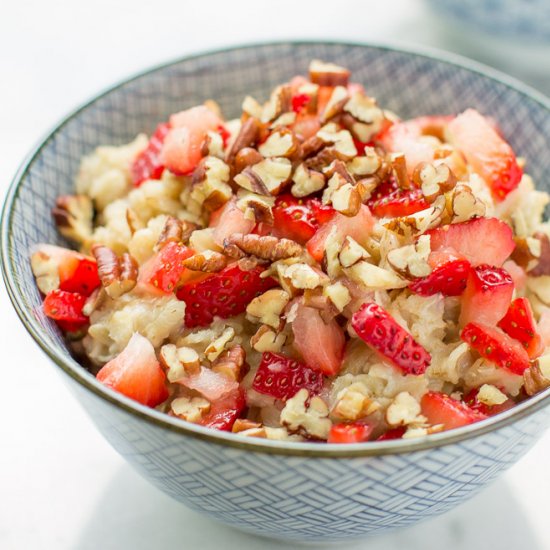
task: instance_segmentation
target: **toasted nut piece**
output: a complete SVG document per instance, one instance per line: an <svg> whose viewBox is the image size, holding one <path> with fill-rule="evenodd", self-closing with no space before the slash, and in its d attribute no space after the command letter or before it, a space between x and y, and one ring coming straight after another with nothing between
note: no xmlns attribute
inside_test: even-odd
<svg viewBox="0 0 550 550"><path fill-rule="evenodd" d="M321 123L325 123L342 112L347 101L349 97L348 92L346 87L340 86L336 86L333 90L331 95L320 118Z"/></svg>
<svg viewBox="0 0 550 550"><path fill-rule="evenodd" d="M453 189L456 184L456 178L447 164L434 165L426 162L424 162L417 165L413 173L413 182L420 188L425 199L431 203L439 196Z"/></svg>
<svg viewBox="0 0 550 550"><path fill-rule="evenodd" d="M364 156L358 156L354 158L346 165L348 172L354 176L365 177L374 175L382 168L383 160L372 147L367 147L365 150Z"/></svg>
<svg viewBox="0 0 550 550"><path fill-rule="evenodd" d="M238 152L247 147L251 147L255 145L259 137L261 125L259 121L254 117L249 118L243 123L237 136L229 148L226 153L226 161L228 164L232 164Z"/></svg>
<svg viewBox="0 0 550 550"><path fill-rule="evenodd" d="M292 172L292 166L289 160L285 158L267 158L256 164L247 168L242 172L234 177L234 181L240 186L251 191L264 195L277 195L289 180Z"/></svg>
<svg viewBox="0 0 550 550"><path fill-rule="evenodd" d="M307 168L304 164L300 164L296 169L293 176L294 185L291 188L291 194L294 196L299 198L307 196L324 188L326 182L325 177L322 173Z"/></svg>
<svg viewBox="0 0 550 550"><path fill-rule="evenodd" d="M338 175L340 183L339 185L332 185L337 188L346 183L351 183L349 184L355 185L355 180L351 173L348 170L345 163L338 159L331 162L327 167L323 168L323 172L325 176L332 179L336 175Z"/></svg>
<svg viewBox="0 0 550 550"><path fill-rule="evenodd" d="M162 346L159 352L159 361L166 370L167 377L168 381L172 383L186 376L197 374L201 368L199 355L193 348L187 347L181 347L177 348L174 344L167 344Z"/></svg>
<svg viewBox="0 0 550 550"><path fill-rule="evenodd" d="M333 144L335 152L336 152L340 160L350 160L357 155L357 150L353 142L353 138L348 130L339 130L331 125L329 124L321 128L316 135L327 144Z"/></svg>
<svg viewBox="0 0 550 550"><path fill-rule="evenodd" d="M106 294L105 289L101 286L100 286L94 290L87 299L82 309L83 314L88 317L95 311L101 307L105 300Z"/></svg>
<svg viewBox="0 0 550 550"><path fill-rule="evenodd" d="M284 113L291 111L291 105L292 91L289 85L284 84L276 87L273 91L268 102L263 106L261 120L262 123L270 122L278 118Z"/></svg>
<svg viewBox="0 0 550 550"><path fill-rule="evenodd" d="M157 242L155 248L156 251L160 250L163 246L169 242L184 243L188 242L191 235L199 227L197 224L184 220L180 220L170 216L168 216L164 226L160 234Z"/></svg>
<svg viewBox="0 0 550 550"><path fill-rule="evenodd" d="M262 106L257 100L250 96L246 96L243 101L242 106L242 111L251 117L258 119L261 117L262 111Z"/></svg>
<svg viewBox="0 0 550 550"><path fill-rule="evenodd" d="M379 182L376 177L367 177L357 181L356 186L358 192L361 198L362 203L366 203L372 196L373 193L378 186Z"/></svg>
<svg viewBox="0 0 550 550"><path fill-rule="evenodd" d="M281 127L273 131L266 140L258 147L258 151L265 157L283 157L290 158L297 152L299 145L298 140L293 132L287 128Z"/></svg>
<svg viewBox="0 0 550 550"><path fill-rule="evenodd" d="M232 189L228 184L230 173L229 166L223 161L215 157L210 156L203 159L201 161L193 174L193 186L190 197L205 209L210 212L214 211L225 204L232 197Z"/></svg>
<svg viewBox="0 0 550 550"><path fill-rule="evenodd" d="M103 245L98 244L94 244L92 248L92 252L97 262L98 274L102 284L106 292L111 298L115 299L133 289L137 283L138 269L138 265L135 259L129 253L124 253L120 258L109 248Z"/></svg>
<svg viewBox="0 0 550 550"><path fill-rule="evenodd" d="M539 232L540 233L535 233L534 238L540 241L540 251L537 266L529 270L529 275L536 277L547 275L550 275L550 240L546 234ZM536 244L527 239L528 245L531 252L536 252Z"/></svg>
<svg viewBox="0 0 550 550"><path fill-rule="evenodd" d="M431 251L430 244L430 235L423 235L413 244L390 250L387 255L387 261L394 270L402 276L406 278L413 279L426 277L431 274L432 270L428 262L428 259Z"/></svg>
<svg viewBox="0 0 550 550"><path fill-rule="evenodd" d="M351 217L355 216L359 212L362 202L361 196L358 189L353 185L349 183L346 183L334 191L331 196L332 205L335 210L346 216ZM334 175L333 178L338 176Z"/></svg>
<svg viewBox="0 0 550 550"><path fill-rule="evenodd" d="M246 309L247 314L252 317L254 321L262 323L278 329L281 323L281 315L290 300L290 294L279 288L273 288L253 299L248 305Z"/></svg>
<svg viewBox="0 0 550 550"><path fill-rule="evenodd" d="M182 266L193 271L199 271L207 273L216 273L223 270L228 265L228 258L221 253L209 250L205 250L205 251L195 254L182 262Z"/></svg>
<svg viewBox="0 0 550 550"><path fill-rule="evenodd" d="M46 253L40 250L38 250L31 255L31 267L39 290L44 294L48 294L49 292L58 288L60 283L58 263Z"/></svg>
<svg viewBox="0 0 550 550"><path fill-rule="evenodd" d="M126 221L131 234L132 236L137 231L144 228L146 226L141 219L140 219L132 208L126 208Z"/></svg>
<svg viewBox="0 0 550 550"><path fill-rule="evenodd" d="M407 237L423 234L430 229L436 227L445 221L446 211L446 200L445 196L439 196L433 204L429 208L408 216L394 218L384 224L386 228L398 234Z"/></svg>
<svg viewBox="0 0 550 550"><path fill-rule="evenodd" d="M221 354L225 349L228 343L233 340L235 335L235 331L233 327L227 326L219 337L213 341L206 347L205 351L205 355L209 361L215 361Z"/></svg>
<svg viewBox="0 0 550 550"><path fill-rule="evenodd" d="M262 424L246 419L237 419L233 425L232 430L233 433L239 433L245 431L254 429L258 429L262 427Z"/></svg>
<svg viewBox="0 0 550 550"><path fill-rule="evenodd" d="M370 258L370 254L350 236L346 236L339 254L339 260L341 265L346 268L351 266L361 260L365 260Z"/></svg>
<svg viewBox="0 0 550 550"><path fill-rule="evenodd" d="M240 382L248 371L249 367L246 363L246 353L243 347L239 343L224 352L215 360L212 366L212 371L221 374L230 379L235 381Z"/></svg>
<svg viewBox="0 0 550 550"><path fill-rule="evenodd" d="M452 223L464 222L477 217L483 217L486 213L486 206L481 200L476 197L469 186L461 184L462 185L457 185L453 191L451 200L453 216L452 217Z"/></svg>
<svg viewBox="0 0 550 550"><path fill-rule="evenodd" d="M221 251L222 249L214 240L213 235L214 231L214 227L208 227L203 229L197 229L192 232L189 238L189 247L196 252L201 252L206 250L210 250Z"/></svg>
<svg viewBox="0 0 550 550"><path fill-rule="evenodd" d="M302 158L304 159L317 154L327 145L322 139L315 135L309 138L302 143L301 150Z"/></svg>
<svg viewBox="0 0 550 550"><path fill-rule="evenodd" d="M516 246L511 256L511 259L531 275L536 276L533 272L538 266L539 260L542 250L542 241L533 237L522 238L524 237L514 237L514 239ZM549 254L548 259L550 260L550 245L548 250ZM547 273L539 273L543 275ZM550 268L550 261L548 267Z"/></svg>
<svg viewBox="0 0 550 550"><path fill-rule="evenodd" d="M383 123L385 119L384 111L377 106L375 99L367 96L361 92L352 95L344 106L344 110L360 123L354 123L350 129L361 142L369 142L382 128Z"/></svg>
<svg viewBox="0 0 550 550"><path fill-rule="evenodd" d="M187 397L178 397L171 402L171 410L174 415L187 421L196 423L200 421L205 414L209 412L211 406L209 401L202 397L195 397L191 398Z"/></svg>
<svg viewBox="0 0 550 550"><path fill-rule="evenodd" d="M268 130L274 130L283 127L289 127L293 125L296 120L296 113L292 111L290 112L286 112L282 114L276 119L269 123Z"/></svg>
<svg viewBox="0 0 550 550"><path fill-rule="evenodd" d="M344 270L347 275L353 280L372 290L386 290L393 289L404 288L410 284L395 273L364 261L359 261L351 267Z"/></svg>
<svg viewBox="0 0 550 550"><path fill-rule="evenodd" d="M544 376L540 368L538 361L532 363L530 367L525 370L523 374L525 392L530 396L534 395L547 388L550 387L550 380Z"/></svg>
<svg viewBox="0 0 550 550"><path fill-rule="evenodd" d="M240 174L243 170L260 162L263 160L263 157L257 150L250 147L243 147L235 156L233 163L233 174Z"/></svg>
<svg viewBox="0 0 550 550"><path fill-rule="evenodd" d="M479 389L476 397L479 402L485 404L489 406L500 405L504 403L508 398L506 394L505 394L494 385L487 384L483 384Z"/></svg>
<svg viewBox="0 0 550 550"><path fill-rule="evenodd" d="M339 313L339 311L333 303L323 292L324 289L318 287L313 289L305 289L303 295L303 305L317 310L325 323L330 323Z"/></svg>
<svg viewBox="0 0 550 550"><path fill-rule="evenodd" d="M345 157L338 152L335 147L327 147L322 149L318 154L312 157L308 158L304 161L304 165L308 168L319 172L323 172L323 170L335 160L347 160L347 157Z"/></svg>
<svg viewBox="0 0 550 550"><path fill-rule="evenodd" d="M319 85L308 82L300 86L297 91L298 94L305 95L309 96L309 100L305 107L307 114L317 114L318 104L318 97Z"/></svg>
<svg viewBox="0 0 550 550"><path fill-rule="evenodd" d="M297 243L288 239L280 239L270 236L262 236L254 234L243 235L242 233L235 233L226 239L224 243L224 249L228 255L234 257L235 247L245 254L256 256L258 258L272 262L282 259L289 258L301 255L303 251L302 247Z"/></svg>
<svg viewBox="0 0 550 550"><path fill-rule="evenodd" d="M308 406L309 393L306 389L302 389L287 401L285 406L281 412L280 420L282 425L286 427L292 433L300 433L306 437L310 437L318 439L327 439L332 424L328 417L329 411L327 406L323 400L317 396L311 397Z"/></svg>
<svg viewBox="0 0 550 550"><path fill-rule="evenodd" d="M405 155L402 153L390 153L390 160L393 173L396 181L399 187L406 190L411 188L411 183L409 179L407 169Z"/></svg>
<svg viewBox="0 0 550 550"><path fill-rule="evenodd" d="M63 236L78 243L83 243L89 240L92 234L92 225L94 212L91 198L86 195L61 195L56 200L56 205L51 211L58 229Z"/></svg>
<svg viewBox="0 0 550 550"><path fill-rule="evenodd" d="M342 312L347 305L351 302L351 297L350 293L348 289L345 285L340 282L336 282L323 288L324 295L332 302L339 312Z"/></svg>
<svg viewBox="0 0 550 550"><path fill-rule="evenodd" d="M257 223L261 223L269 225L273 225L274 219L272 208L274 202L272 198L264 195L260 195L246 191L237 202L237 207L241 209L244 213L244 218Z"/></svg>
<svg viewBox="0 0 550 550"><path fill-rule="evenodd" d="M313 289L328 282L328 277L321 271L316 269L305 263L296 263L289 266L278 266L279 271L281 276L290 280L292 287L296 289Z"/></svg>
<svg viewBox="0 0 550 550"><path fill-rule="evenodd" d="M421 409L419 402L408 392L400 392L394 399L386 411L386 421L391 426L397 426L406 425L417 422L421 419L426 420L420 417Z"/></svg>
<svg viewBox="0 0 550 550"><path fill-rule="evenodd" d="M330 414L339 419L347 421L353 421L376 412L380 407L379 403L369 398L358 390L348 387L341 391L338 395L337 400Z"/></svg>
<svg viewBox="0 0 550 550"><path fill-rule="evenodd" d="M201 146L201 154L203 157L212 156L222 159L224 158L224 149L223 140L219 132L208 131L203 142Z"/></svg>
<svg viewBox="0 0 550 550"><path fill-rule="evenodd" d="M266 325L261 325L255 334L251 337L250 342L251 347L259 353L270 352L279 352L286 341L286 335L283 333L278 333Z"/></svg>
<svg viewBox="0 0 550 550"><path fill-rule="evenodd" d="M550 276L546 275L543 275L535 277L527 277L527 287L532 294L547 306L550 306ZM533 301L531 305L535 305Z"/></svg>
<svg viewBox="0 0 550 550"><path fill-rule="evenodd" d="M350 75L350 71L338 65L317 60L313 60L309 66L309 75L312 83L322 86L347 86Z"/></svg>
<svg viewBox="0 0 550 550"><path fill-rule="evenodd" d="M325 271L332 280L337 277L342 273L342 268L339 259L339 255L342 244L342 240L338 235L336 227L333 227L326 239L323 257L323 267Z"/></svg>

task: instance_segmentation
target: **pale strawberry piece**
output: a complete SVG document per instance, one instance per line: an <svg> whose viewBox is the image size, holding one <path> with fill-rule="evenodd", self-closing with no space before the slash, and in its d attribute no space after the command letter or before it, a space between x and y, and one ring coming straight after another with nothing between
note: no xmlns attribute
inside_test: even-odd
<svg viewBox="0 0 550 550"><path fill-rule="evenodd" d="M208 131L218 131L219 127L223 125L223 121L212 111L204 106L198 106L175 114L170 117L170 130L165 137L160 156L160 161L171 171L176 174L189 174L197 165L202 157L201 148Z"/></svg>
<svg viewBox="0 0 550 550"><path fill-rule="evenodd" d="M520 266L513 260L507 260L502 267L509 273L513 280L516 291L520 292L524 290L526 285L527 279L527 274L524 269Z"/></svg>
<svg viewBox="0 0 550 550"><path fill-rule="evenodd" d="M448 124L448 139L454 146L462 152L473 169L482 176L490 187L495 198L501 201L509 193L517 187L522 177L522 170L518 165L514 152L510 146L495 130L488 120L474 109L468 109Z"/></svg>
<svg viewBox="0 0 550 550"><path fill-rule="evenodd" d="M424 395L421 401L421 411L431 425L443 425L445 430L457 428L485 419L486 415L471 408L463 402L455 400L443 393L431 391Z"/></svg>
<svg viewBox="0 0 550 550"><path fill-rule="evenodd" d="M155 407L167 399L169 394L165 382L165 375L156 358L154 349L149 340L138 333L134 333L127 345L121 353L103 366L97 375L97 379L107 386L149 407Z"/></svg>
<svg viewBox="0 0 550 550"><path fill-rule="evenodd" d="M550 346L550 308L545 308L542 313L539 319L537 326L537 331L540 335L545 346Z"/></svg>
<svg viewBox="0 0 550 550"><path fill-rule="evenodd" d="M477 218L466 222L443 226L427 232L431 238L431 250L435 251L445 248L450 249L456 254L465 258L474 266L485 264L500 267L513 251L515 247L512 230L506 223L495 218Z"/></svg>
<svg viewBox="0 0 550 550"><path fill-rule="evenodd" d="M463 326L470 322L482 323L489 325L496 325L504 316L509 308L514 290L514 284L512 278L504 269L481 265L470 270L466 288L462 296L459 324Z"/></svg>
<svg viewBox="0 0 550 550"><path fill-rule="evenodd" d="M198 392L211 402L219 399L226 394L232 392L236 391L239 385L236 381L232 380L227 377L215 372L208 368L202 367L199 373L179 379L175 382Z"/></svg>
<svg viewBox="0 0 550 550"><path fill-rule="evenodd" d="M215 227L213 237L216 244L223 247L225 239L236 233L241 233L245 235L251 232L255 224L254 222L245 218L243 211L236 206L235 201L229 201L218 214L217 211L213 221L211 218L211 226Z"/></svg>
<svg viewBox="0 0 550 550"><path fill-rule="evenodd" d="M231 431L236 419L239 417L246 407L246 401L244 392L241 387L237 387L234 391L230 391L212 403L210 410L198 423L204 426L222 431Z"/></svg>
<svg viewBox="0 0 550 550"><path fill-rule="evenodd" d="M292 324L292 328L294 336L294 345L308 367L322 372L329 377L338 373L341 367L345 343L345 336L343 330L335 320L325 323L321 317L318 310L299 304L295 319Z"/></svg>

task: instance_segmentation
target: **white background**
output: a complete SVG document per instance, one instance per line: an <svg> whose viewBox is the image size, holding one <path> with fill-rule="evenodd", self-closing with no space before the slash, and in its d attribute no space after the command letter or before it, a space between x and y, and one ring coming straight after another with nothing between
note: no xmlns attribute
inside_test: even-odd
<svg viewBox="0 0 550 550"><path fill-rule="evenodd" d="M467 36L465 30L452 30L431 16L425 4L410 0L312 2L308 1L198 2L159 0L152 2L104 0L90 1L0 0L0 192L3 196L12 175L28 150L61 115L102 88L149 65L196 51L237 43L283 38L336 38L362 41L385 40L433 45L478 57L516 73L542 87L550 85L543 74L550 75L549 52ZM41 354L16 317L2 285L0 292L0 546L1 550L40 549L128 549L137 550L163 548L245 550L261 547L271 549L292 547L247 536L195 514L147 484L104 441L68 391L53 365ZM477 550L486 546L501 550L538 550L550 548L550 434L546 435L528 455L480 496L447 515L410 529L354 544L348 548Z"/></svg>

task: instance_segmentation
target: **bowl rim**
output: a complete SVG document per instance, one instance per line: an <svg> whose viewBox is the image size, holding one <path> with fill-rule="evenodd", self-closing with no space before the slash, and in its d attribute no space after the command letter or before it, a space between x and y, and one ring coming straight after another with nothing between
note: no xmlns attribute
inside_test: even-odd
<svg viewBox="0 0 550 550"><path fill-rule="evenodd" d="M389 42L353 42L342 40L284 40L233 45L184 56L151 66L123 79L95 94L68 113L44 135L30 151L17 170L7 191L2 209L0 227L1 269L9 297L26 330L46 355L72 379L100 399L130 415L162 429L192 437L207 442L253 452L319 458L347 458L401 454L427 450L475 438L505 427L538 411L550 404L550 388L504 412L479 422L451 430L417 438L369 442L341 445L324 443L280 441L250 438L236 434L214 430L184 421L147 407L120 394L98 382L94 376L69 355L60 352L47 338L43 338L37 321L23 304L22 293L14 275L16 268L12 261L10 241L12 232L13 205L18 198L22 182L34 162L52 139L65 125L98 100L127 84L144 76L188 60L205 58L216 54L262 47L295 46L345 46L372 49L388 52L395 52L441 62L467 70L505 85L550 111L550 99L526 85L494 69L456 54L432 48L396 44Z"/></svg>

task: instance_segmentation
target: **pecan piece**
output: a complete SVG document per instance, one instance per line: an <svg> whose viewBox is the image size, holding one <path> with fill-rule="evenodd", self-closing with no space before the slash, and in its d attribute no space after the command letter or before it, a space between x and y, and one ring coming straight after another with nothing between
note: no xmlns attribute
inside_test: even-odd
<svg viewBox="0 0 550 550"><path fill-rule="evenodd" d="M250 369L246 361L246 353L243 347L239 344L238 344L223 352L214 362L211 370L239 383Z"/></svg>
<svg viewBox="0 0 550 550"><path fill-rule="evenodd" d="M338 65L317 60L313 60L309 66L309 74L311 82L323 86L347 86L349 81L350 71Z"/></svg>
<svg viewBox="0 0 550 550"><path fill-rule="evenodd" d="M250 147L243 147L235 156L232 167L233 167L233 173L236 174L241 173L245 169L258 163L262 161L263 157L257 150Z"/></svg>
<svg viewBox="0 0 550 550"><path fill-rule="evenodd" d="M250 346L259 353L268 352L279 352L286 341L286 335L282 332L277 333L274 329L266 325L261 325L255 334L250 338Z"/></svg>
<svg viewBox="0 0 550 550"><path fill-rule="evenodd" d="M259 153L265 157L284 157L288 158L293 157L298 150L299 146L298 140L292 130L282 127L272 132L268 137L258 148Z"/></svg>
<svg viewBox="0 0 550 550"><path fill-rule="evenodd" d="M535 237L529 237L525 238L516 236L514 239L516 246L511 255L511 259L521 267L527 271L530 275L537 276L537 272L539 267L539 258L541 257L542 247L542 240ZM538 275L545 275L550 274L550 246L548 246L547 253L548 271L546 272L541 271ZM544 264L540 267L544 269Z"/></svg>
<svg viewBox="0 0 550 550"><path fill-rule="evenodd" d="M525 392L530 396L534 395L547 388L550 387L550 380L544 376L537 361L535 361L531 366L524 371L523 375Z"/></svg>
<svg viewBox="0 0 550 550"><path fill-rule="evenodd" d="M267 158L256 164L247 168L242 172L234 177L235 183L245 189L264 195L277 195L289 180L292 172L292 165L289 159L282 157L276 157L274 158Z"/></svg>
<svg viewBox="0 0 550 550"><path fill-rule="evenodd" d="M393 174L398 185L402 189L407 190L411 188L411 183L409 179L407 169L405 155L402 153L391 153L390 156L390 161L392 169Z"/></svg>
<svg viewBox="0 0 550 550"><path fill-rule="evenodd" d="M192 233L200 227L196 224L185 220L180 220L169 215L155 245L155 251L161 250L160 249L169 242L183 243L188 241Z"/></svg>
<svg viewBox="0 0 550 550"><path fill-rule="evenodd" d="M345 105L349 98L348 93L346 88L342 86L336 86L333 90L331 95L321 116L321 122L323 123L327 122L331 119L340 114L343 110Z"/></svg>
<svg viewBox="0 0 550 550"><path fill-rule="evenodd" d="M124 253L121 257L117 257L113 250L106 246L98 244L92 246L92 252L97 262L98 274L105 291L111 298L115 299L131 290L136 286L138 273L138 265L135 259L129 253Z"/></svg>
<svg viewBox="0 0 550 550"><path fill-rule="evenodd" d="M233 257L239 257L239 255L235 256L235 248L243 254L240 257L247 255L251 255L263 260L267 260L271 262L292 257L300 256L303 251L302 247L294 241L283 238L279 239L272 236L262 236L254 234L243 235L242 233L236 233L224 240L224 251L229 255Z"/></svg>
<svg viewBox="0 0 550 550"><path fill-rule="evenodd" d="M218 252L209 250L205 250L205 251L195 254L182 262L182 266L192 271L199 271L207 273L215 273L223 270L227 266L228 260L226 256Z"/></svg>
<svg viewBox="0 0 550 550"><path fill-rule="evenodd" d="M56 200L56 205L52 210L52 214L58 229L63 236L78 243L83 243L89 239L92 233L93 207L92 200L87 195L61 195Z"/></svg>
<svg viewBox="0 0 550 550"><path fill-rule="evenodd" d="M537 277L544 275L550 275L550 241L547 235L539 232L534 235L534 238L540 240L540 254L538 260L538 264L534 268L529 271L529 275Z"/></svg>
<svg viewBox="0 0 550 550"><path fill-rule="evenodd" d="M325 184L325 176L320 172L310 169L304 164L300 164L296 169L293 176L294 183L291 188L291 193L293 196L301 198L309 195L324 188Z"/></svg>
<svg viewBox="0 0 550 550"><path fill-rule="evenodd" d="M237 136L226 153L226 161L229 165L234 161L235 157L239 151L246 147L251 147L255 145L258 139L260 132L261 124L255 117L250 117L243 123Z"/></svg>
<svg viewBox="0 0 550 550"><path fill-rule="evenodd" d="M196 374L200 372L201 368L199 355L194 349L187 347L181 347L177 348L174 344L166 344L160 348L159 357L159 361L166 371L167 377L169 382L174 382L185 376Z"/></svg>
<svg viewBox="0 0 550 550"><path fill-rule="evenodd" d="M426 200L431 203L440 195L453 189L456 184L456 177L447 164L434 165L426 162L422 162L416 166L412 177L413 181L421 190Z"/></svg>

